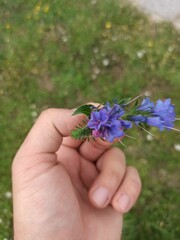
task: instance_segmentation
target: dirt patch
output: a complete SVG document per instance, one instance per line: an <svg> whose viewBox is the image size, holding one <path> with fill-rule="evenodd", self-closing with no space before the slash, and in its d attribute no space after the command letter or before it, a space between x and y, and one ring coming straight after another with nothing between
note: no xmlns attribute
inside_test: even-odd
<svg viewBox="0 0 180 240"><path fill-rule="evenodd" d="M121 64L118 64L112 67L112 75L114 79L118 79L122 77L123 72L123 68Z"/></svg>
<svg viewBox="0 0 180 240"><path fill-rule="evenodd" d="M49 74L47 73L43 73L45 74L42 74L41 78L38 79L38 81L40 88L45 90L51 92L53 91L55 87L53 83Z"/></svg>

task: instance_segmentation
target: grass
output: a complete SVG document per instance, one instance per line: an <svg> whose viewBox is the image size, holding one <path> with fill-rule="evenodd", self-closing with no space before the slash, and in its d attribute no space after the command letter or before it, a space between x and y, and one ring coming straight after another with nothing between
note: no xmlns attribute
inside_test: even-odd
<svg viewBox="0 0 180 240"><path fill-rule="evenodd" d="M2 0L0 6L0 111L0 239L12 239L12 204L7 192L11 191L11 164L14 155L38 114L44 109L51 107L59 107L72 108L89 101L102 102L116 98L135 96L144 91L150 91L153 100L170 97L176 105L176 113L180 116L179 96L180 86L180 48L180 34L174 30L170 24L152 24L145 17L132 7L123 5L120 0L106 0L92 1L78 0L74 1L54 0L48 1ZM178 240L179 232L178 199L178 187L179 175L177 170L179 166L179 153L175 150L174 145L180 143L180 138L176 132L165 132L161 133L155 132L156 137L151 141L147 141L146 134L134 130L133 135L137 136L138 140L125 139L125 144L129 146L125 150L128 164L134 165L139 169L143 183L143 192L138 202L133 210L125 216L123 240Z"/></svg>

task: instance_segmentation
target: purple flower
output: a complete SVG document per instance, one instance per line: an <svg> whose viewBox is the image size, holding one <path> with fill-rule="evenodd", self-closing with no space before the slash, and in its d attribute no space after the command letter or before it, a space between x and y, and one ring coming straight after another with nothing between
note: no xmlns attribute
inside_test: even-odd
<svg viewBox="0 0 180 240"><path fill-rule="evenodd" d="M138 109L136 110L145 111L152 111L152 110L154 107L154 103L149 100L151 99L147 97L145 98L144 98L140 106L136 108Z"/></svg>
<svg viewBox="0 0 180 240"><path fill-rule="evenodd" d="M141 122L146 122L146 117L141 115L133 115L135 116L131 116L130 119L132 121L136 123L137 125Z"/></svg>
<svg viewBox="0 0 180 240"><path fill-rule="evenodd" d="M171 99L167 99L163 101L162 100L158 100L156 103L155 108L154 106L153 112L150 117L147 118L147 124L151 125L149 126L154 126L159 128L162 131L165 127L170 128L174 127L175 115L175 111L174 107L171 103Z"/></svg>
<svg viewBox="0 0 180 240"><path fill-rule="evenodd" d="M167 99L163 101L161 100L159 100L157 101L155 106L153 106L153 105L147 97L146 100L144 99L140 107L138 107L139 110L146 111L152 111L147 115L146 116L140 115L135 115L130 117L130 120L136 123L137 124L141 123L145 123L150 126L153 126L159 128L160 131L164 130L164 128L171 128L174 126L175 116L174 106L171 103L171 99Z"/></svg>
<svg viewBox="0 0 180 240"><path fill-rule="evenodd" d="M112 119L117 119L123 115L124 115L125 111L122 109L120 105L116 104L114 104L112 108L109 103L110 102L106 102L105 107L104 105L104 109L106 109L108 116Z"/></svg>
<svg viewBox="0 0 180 240"><path fill-rule="evenodd" d="M108 102L107 102L103 108L99 110L93 111L92 112L89 120L87 126L91 129L93 129L92 134L95 138L97 137L101 137L106 140L110 142L111 142L116 138L122 137L124 134L124 129L131 128L133 124L129 121L120 119L121 116L126 112L122 109L120 105L116 104L114 104L112 108Z"/></svg>
<svg viewBox="0 0 180 240"><path fill-rule="evenodd" d="M113 142L115 138L119 138L123 136L124 136L124 134L123 129L122 129L118 126L116 124L114 125L113 125L110 127L107 126L102 129L102 137L106 140L110 142Z"/></svg>
<svg viewBox="0 0 180 240"><path fill-rule="evenodd" d="M160 117L156 116L158 117L148 117L146 118L146 122L149 126L153 126L159 128L162 132L163 128L163 127Z"/></svg>
<svg viewBox="0 0 180 240"><path fill-rule="evenodd" d="M88 127L92 129L98 130L102 127L100 126L104 126L107 122L109 118L105 109L103 108L98 111L92 111L91 116L91 118L87 125Z"/></svg>

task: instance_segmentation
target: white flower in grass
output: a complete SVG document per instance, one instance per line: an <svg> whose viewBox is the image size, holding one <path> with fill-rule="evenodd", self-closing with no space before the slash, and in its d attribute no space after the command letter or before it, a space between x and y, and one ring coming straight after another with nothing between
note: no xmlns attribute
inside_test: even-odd
<svg viewBox="0 0 180 240"><path fill-rule="evenodd" d="M104 66L108 66L110 63L109 59L106 58L102 60L104 61L102 62Z"/></svg>
<svg viewBox="0 0 180 240"><path fill-rule="evenodd" d="M144 94L146 97L150 97L152 93L150 93L152 92L148 90L144 92Z"/></svg>
<svg viewBox="0 0 180 240"><path fill-rule="evenodd" d="M96 74L92 74L92 76L91 76L94 81L97 77L97 75Z"/></svg>
<svg viewBox="0 0 180 240"><path fill-rule="evenodd" d="M97 54L99 51L100 50L96 47L94 47L93 50L94 54Z"/></svg>
<svg viewBox="0 0 180 240"><path fill-rule="evenodd" d="M146 51L143 49L138 51L137 50L137 54L136 52L138 58L141 58L139 59L143 58L144 54L145 56Z"/></svg>
<svg viewBox="0 0 180 240"><path fill-rule="evenodd" d="M62 38L62 41L66 43L68 41L68 37L64 35Z"/></svg>
<svg viewBox="0 0 180 240"><path fill-rule="evenodd" d="M174 148L176 151L180 151L180 144L174 144Z"/></svg>
<svg viewBox="0 0 180 240"><path fill-rule="evenodd" d="M92 0L91 3L93 5L94 5L98 2L96 0Z"/></svg>
<svg viewBox="0 0 180 240"><path fill-rule="evenodd" d="M100 74L101 71L100 70L98 67L95 67L94 70L94 74L96 75Z"/></svg>
<svg viewBox="0 0 180 240"><path fill-rule="evenodd" d="M148 141L153 141L153 139L154 139L152 135L148 134L147 133L146 138Z"/></svg>
<svg viewBox="0 0 180 240"><path fill-rule="evenodd" d="M169 46L168 51L171 52L175 49L174 48L173 46Z"/></svg>
<svg viewBox="0 0 180 240"><path fill-rule="evenodd" d="M35 108L36 110L36 104L31 104L30 107L30 109L34 110Z"/></svg>
<svg viewBox="0 0 180 240"><path fill-rule="evenodd" d="M32 117L35 118L39 115L38 114L36 111L32 111L31 114Z"/></svg>
<svg viewBox="0 0 180 240"><path fill-rule="evenodd" d="M5 193L5 197L8 199L12 198L12 192L8 191L6 192Z"/></svg>

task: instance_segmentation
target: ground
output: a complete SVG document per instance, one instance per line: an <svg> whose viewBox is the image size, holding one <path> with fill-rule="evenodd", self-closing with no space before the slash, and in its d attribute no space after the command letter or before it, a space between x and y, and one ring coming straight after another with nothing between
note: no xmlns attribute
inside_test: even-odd
<svg viewBox="0 0 180 240"><path fill-rule="evenodd" d="M180 34L168 23L156 24L150 22L133 7L125 6L118 0L67 1L49 0L40 1L34 0L27 1L23 0L2 0L0 4L0 17L1 21L0 32L0 139L0 239L12 239L11 169L12 159L20 144L40 112L49 107L58 107L73 108L89 101L101 102L123 97L134 97L145 91L155 101L160 98L171 98L176 108L177 116L180 116L179 96L180 86L180 60L179 56ZM179 158L179 150L180 138L178 132L159 132L153 129L151 130L156 135L153 139L143 132L135 130L130 133L138 140L124 139L127 149L120 145L117 145L125 151L128 163L138 168L143 182L143 191L139 200L133 210L125 216L125 225L123 233L123 240L178 240L179 232L178 197L179 191L178 186L179 178L178 169L180 165ZM178 121L175 127L180 128Z"/></svg>
<svg viewBox="0 0 180 240"><path fill-rule="evenodd" d="M175 28L180 29L180 7L179 0L147 0L149 1L143 0L128 0L137 6L140 10L144 12L149 16L151 20L158 21L167 21L172 22Z"/></svg>

